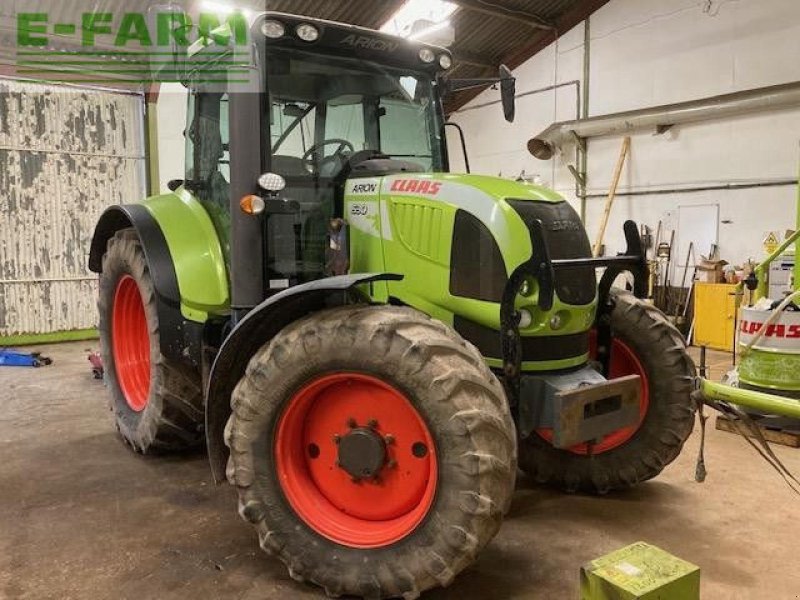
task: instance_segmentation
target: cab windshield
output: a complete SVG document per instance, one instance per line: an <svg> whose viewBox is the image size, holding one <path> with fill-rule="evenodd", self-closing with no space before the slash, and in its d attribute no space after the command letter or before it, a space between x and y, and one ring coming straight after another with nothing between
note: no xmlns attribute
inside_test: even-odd
<svg viewBox="0 0 800 600"><path fill-rule="evenodd" d="M444 171L440 120L434 93L434 83L428 74L381 65L360 60L320 55L294 50L273 48L267 54L267 88L269 92L269 130L271 153L271 169L285 177L334 178L350 165L375 156L412 162L422 171Z"/></svg>

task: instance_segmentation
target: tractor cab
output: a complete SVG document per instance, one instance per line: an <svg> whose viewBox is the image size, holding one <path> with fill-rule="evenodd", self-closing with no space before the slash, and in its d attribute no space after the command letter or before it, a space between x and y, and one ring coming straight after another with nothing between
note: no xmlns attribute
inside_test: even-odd
<svg viewBox="0 0 800 600"><path fill-rule="evenodd" d="M276 13L267 13L254 22L251 32L253 51L251 63L246 69L230 69L226 86L207 83L208 73L218 68L212 60L196 70L189 79L190 95L187 128L186 186L208 210L222 243L233 281L232 290L234 308L247 309L280 290L334 274L325 268L331 223L343 217L345 182L349 179L404 172L415 173L447 172L449 165L444 141L441 76L452 60L448 50L346 25ZM242 212L242 198L250 203ZM263 214L261 219L252 219L252 213Z"/></svg>

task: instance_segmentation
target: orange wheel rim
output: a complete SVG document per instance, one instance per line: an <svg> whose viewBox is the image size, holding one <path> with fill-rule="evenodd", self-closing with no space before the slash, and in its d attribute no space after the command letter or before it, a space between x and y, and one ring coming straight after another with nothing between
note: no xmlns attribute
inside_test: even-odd
<svg viewBox="0 0 800 600"><path fill-rule="evenodd" d="M117 381L128 406L135 412L141 412L147 406L150 386L150 339L144 306L138 284L131 276L126 274L120 278L115 291L112 310L112 350Z"/></svg>
<svg viewBox="0 0 800 600"><path fill-rule="evenodd" d="M352 372L341 372L320 377L307 384L292 396L278 421L274 449L274 459L281 488L290 506L307 525L319 534L342 545L359 548L385 547L406 537L422 522L433 504L437 483L437 458L433 439L424 420L405 395L394 387L373 376Z"/></svg>

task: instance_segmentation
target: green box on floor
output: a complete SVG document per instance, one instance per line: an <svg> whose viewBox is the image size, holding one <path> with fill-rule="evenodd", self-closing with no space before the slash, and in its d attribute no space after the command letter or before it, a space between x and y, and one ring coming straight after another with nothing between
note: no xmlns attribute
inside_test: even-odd
<svg viewBox="0 0 800 600"><path fill-rule="evenodd" d="M700 568L645 542L637 542L589 562L581 568L581 600L700 600Z"/></svg>

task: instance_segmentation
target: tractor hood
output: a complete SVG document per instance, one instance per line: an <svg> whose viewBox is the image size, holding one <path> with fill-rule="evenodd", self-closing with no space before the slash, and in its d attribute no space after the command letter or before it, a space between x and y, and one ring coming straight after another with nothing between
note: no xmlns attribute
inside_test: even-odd
<svg viewBox="0 0 800 600"><path fill-rule="evenodd" d="M403 280L375 284L369 294L381 302L394 300L416 308L453 326L499 365L500 306L512 273L533 258L533 231L542 231L551 259L585 258L591 255L588 239L576 211L557 193L535 185L493 177L469 175L405 172L375 177L349 179L345 186L345 216L350 227L350 272L380 272L403 273ZM530 318L520 333L525 336L553 335L566 345L556 359L542 361L542 357L530 352L522 353L526 368L572 368L585 362L588 339L585 335L594 317L596 282L594 268L589 266L557 273L552 281L555 298L547 308L538 306L536 293L516 296L514 306L527 312ZM551 327L551 317L557 316L555 328Z"/></svg>
<svg viewBox="0 0 800 600"><path fill-rule="evenodd" d="M544 187L497 177L466 174L440 174L404 173L384 177L381 184L381 198L423 198L433 202L448 204L454 208L466 211L479 220L494 236L509 272L530 257L532 250L527 226L519 213L509 202L532 202L553 204L564 203L564 199L556 193Z"/></svg>

